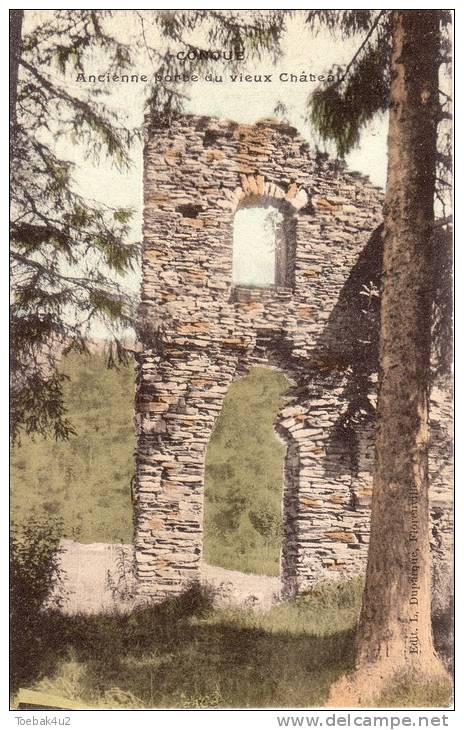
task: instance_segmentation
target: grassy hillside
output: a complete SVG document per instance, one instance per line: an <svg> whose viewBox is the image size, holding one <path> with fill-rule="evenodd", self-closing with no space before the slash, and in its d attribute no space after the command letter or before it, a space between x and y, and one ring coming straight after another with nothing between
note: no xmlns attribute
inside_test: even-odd
<svg viewBox="0 0 464 730"><path fill-rule="evenodd" d="M66 536L84 542L108 541L115 542L132 540L132 508L130 498L130 483L134 468L133 461L134 439L132 423L134 388L134 374L132 365L110 370L105 367L104 356L96 354L89 357L74 354L66 358L63 368L69 379L65 388L65 396L70 418L78 433L67 442L56 442L52 439L24 438L20 447L14 450L12 465L12 517L22 522L30 515L43 511L63 518Z"/></svg>
<svg viewBox="0 0 464 730"><path fill-rule="evenodd" d="M18 521L28 520L28 516L43 513L62 517L66 536L82 542L130 542L132 538L132 509L130 499L130 483L134 470L133 453L135 444L132 424L134 385L133 365L111 370L106 369L103 355L68 356L62 366L69 377L65 395L70 417L78 433L66 443L25 437L20 447L14 450L12 462L12 517ZM274 435L272 426L282 393L289 385L284 376L271 370L254 369L249 376L233 384L228 393L207 453L205 517L205 557L209 562L228 568L272 574L278 574L278 563L283 457L285 448Z"/></svg>

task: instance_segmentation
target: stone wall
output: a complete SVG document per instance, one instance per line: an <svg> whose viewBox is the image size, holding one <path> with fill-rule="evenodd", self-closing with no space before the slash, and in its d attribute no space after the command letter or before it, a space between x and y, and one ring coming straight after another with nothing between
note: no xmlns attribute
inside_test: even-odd
<svg viewBox="0 0 464 730"><path fill-rule="evenodd" d="M379 272L380 268L382 192L363 177L312 151L292 127L268 119L251 126L206 117L178 116L165 125L161 119L148 123L145 149L143 278L139 322L138 384L136 401L137 471L134 493L136 562L140 591L161 597L179 592L198 575L202 547L204 467L207 446L230 382L258 363L281 369L294 383L276 423L276 431L287 444L283 490L282 590L287 596L305 590L316 580L346 577L363 572L367 554L373 445L372 416L375 409L375 376ZM232 285L233 219L238 207L275 205L283 214L286 245L284 276L280 270L276 286L264 289ZM442 426L432 429L436 442L431 471L437 486L431 511L442 555L449 535L449 458L440 447L446 439Z"/></svg>

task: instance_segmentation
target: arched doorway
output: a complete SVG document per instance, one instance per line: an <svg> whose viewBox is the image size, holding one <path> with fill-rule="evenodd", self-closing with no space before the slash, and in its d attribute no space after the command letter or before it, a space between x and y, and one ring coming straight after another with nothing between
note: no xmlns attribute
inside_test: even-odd
<svg viewBox="0 0 464 730"><path fill-rule="evenodd" d="M291 384L284 374L273 368L252 367L250 373L230 386L211 438L206 456L203 557L207 563L245 572L278 576L280 569L280 556L282 537L282 503L283 475L286 446L275 433L274 426L278 412L284 404L283 396Z"/></svg>

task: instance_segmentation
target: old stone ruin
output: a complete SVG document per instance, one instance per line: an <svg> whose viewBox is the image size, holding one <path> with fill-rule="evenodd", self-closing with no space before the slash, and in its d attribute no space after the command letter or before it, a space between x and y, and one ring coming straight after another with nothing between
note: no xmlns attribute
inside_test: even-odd
<svg viewBox="0 0 464 730"><path fill-rule="evenodd" d="M138 380L136 401L137 469L134 491L135 553L139 592L159 599L180 593L199 576L202 547L204 474L206 449L231 381L245 375L253 364L280 369L293 383L274 428L287 447L283 478L281 584L283 597L302 593L317 581L345 579L363 572L367 555L372 474L382 233L381 229L383 193L365 177L313 151L291 126L267 119L251 125L205 117L179 115L168 120L152 119L147 123L144 159L144 222L143 277L139 322ZM449 388L437 381L431 395L430 494L430 532L436 576L449 575L451 531L451 406ZM260 208L276 210L272 270L264 284L253 286L234 271L234 219L244 208Z"/></svg>

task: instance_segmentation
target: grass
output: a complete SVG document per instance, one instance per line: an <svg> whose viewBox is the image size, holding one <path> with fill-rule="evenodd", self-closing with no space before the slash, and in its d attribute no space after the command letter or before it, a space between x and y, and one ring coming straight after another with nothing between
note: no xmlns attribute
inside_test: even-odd
<svg viewBox="0 0 464 730"><path fill-rule="evenodd" d="M126 615L64 617L52 612L48 615L39 644L42 648L32 663L28 688L39 690L93 707L187 708L206 707L297 707L320 706L324 703L330 684L343 672L351 667L353 653L353 631L359 609L361 586L357 580L336 590L331 586L319 588L308 596L277 606L268 613L255 613L247 610L213 609L207 591L194 588L182 597Z"/></svg>
<svg viewBox="0 0 464 730"><path fill-rule="evenodd" d="M69 416L78 434L64 442L24 436L20 446L14 449L12 461L11 517L18 523L27 522L30 516L44 515L60 518L64 526L64 536L83 542L131 542L133 537L132 508L130 494L130 484L134 469L133 454L135 443L133 427L134 371L132 364L115 370L106 368L103 354L94 354L90 356L72 354L64 360L62 367L68 378L64 394Z"/></svg>
<svg viewBox="0 0 464 730"><path fill-rule="evenodd" d="M277 413L284 403L282 397L291 384L282 373L262 368L252 368L248 376L232 384L227 393L207 452L205 478L204 556L207 562L230 569L259 574L278 575L279 571L283 463L286 447L276 436L273 428Z"/></svg>
<svg viewBox="0 0 464 730"><path fill-rule="evenodd" d="M211 596L196 587L179 599L135 611L132 615L64 616L54 611L40 612L29 628L27 651L13 654L13 692L20 687L41 690L91 707L106 708L320 707L324 704L332 681L352 667L354 630L360 606L361 582L318 587L306 596L277 606L267 613L212 608ZM130 542L132 538L132 510L130 498L134 443L132 422L134 385L133 366L107 371L100 354L85 358L73 355L62 364L69 377L65 395L78 434L65 443L26 438L13 455L12 518L26 524L31 516L58 517L64 526L64 535L83 542ZM207 453L206 481L205 556L209 562L231 569L274 575L278 572L280 512L284 447L274 436L272 424L289 382L280 373L254 368L248 377L231 385ZM445 686L397 685L376 706L448 706L450 690Z"/></svg>
<svg viewBox="0 0 464 730"><path fill-rule="evenodd" d="M393 687L389 691L382 694L377 705L383 707L416 707L445 708L450 707L452 700L452 687L447 682L422 684L401 682Z"/></svg>
<svg viewBox="0 0 464 730"><path fill-rule="evenodd" d="M25 436L13 453L11 514L14 521L23 524L36 515L61 518L64 528L64 536L85 543L94 542L131 543L133 538L131 482L134 472L134 452L133 405L135 385L133 364L110 370L106 368L103 355L96 353L89 356L70 354L61 365L68 378L64 393L69 416L77 431L66 443ZM205 484L205 527L204 552L207 562L226 568L261 574L278 575L279 564L283 457L286 449L273 433L273 423L289 381L281 374L268 369L254 368L248 376L232 384L228 392L207 453Z"/></svg>
<svg viewBox="0 0 464 730"><path fill-rule="evenodd" d="M353 668L355 627L360 607L362 583L359 579L336 585L320 585L305 596L276 606L268 613L257 613L250 610L212 608L212 594L195 586L181 597L138 610L129 615L81 616L66 617L52 611L46 615L35 651L32 646L28 688L73 701L84 707L101 708L223 708L322 707L326 702L330 685L341 675ZM451 687L444 685L414 686L405 684L394 687L372 707L450 707Z"/></svg>

